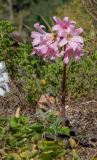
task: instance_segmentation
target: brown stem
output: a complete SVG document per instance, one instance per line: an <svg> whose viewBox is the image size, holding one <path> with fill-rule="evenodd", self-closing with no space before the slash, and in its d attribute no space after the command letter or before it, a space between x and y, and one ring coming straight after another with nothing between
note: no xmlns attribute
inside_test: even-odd
<svg viewBox="0 0 97 160"><path fill-rule="evenodd" d="M63 125L67 125L65 124L66 118L66 111L65 107L66 95L66 69L67 65L65 63L64 66L63 71L63 75L62 88L62 92L61 105L61 113Z"/></svg>
<svg viewBox="0 0 97 160"><path fill-rule="evenodd" d="M66 116L65 101L66 103L66 78L67 80L66 74L66 70L67 66L68 65L64 64L63 72L63 76L62 87L62 92L61 105L61 109L62 123L63 127L65 125L66 126L70 126L70 123Z"/></svg>
<svg viewBox="0 0 97 160"><path fill-rule="evenodd" d="M65 105L65 101L66 91L66 64L64 64L63 75L62 90L62 104Z"/></svg>
<svg viewBox="0 0 97 160"><path fill-rule="evenodd" d="M61 112L62 118L65 118L65 103L66 89L66 64L64 64L63 72L63 76L62 87L62 96L61 101L62 105Z"/></svg>

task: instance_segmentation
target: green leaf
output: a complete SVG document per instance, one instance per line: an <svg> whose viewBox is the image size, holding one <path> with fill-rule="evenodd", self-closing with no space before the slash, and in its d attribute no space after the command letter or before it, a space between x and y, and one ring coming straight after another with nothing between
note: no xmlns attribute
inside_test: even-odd
<svg viewBox="0 0 97 160"><path fill-rule="evenodd" d="M90 160L97 160L97 156L95 156Z"/></svg>
<svg viewBox="0 0 97 160"><path fill-rule="evenodd" d="M21 159L22 158L26 158L26 160L29 156L29 151L25 151L21 153L20 154Z"/></svg>
<svg viewBox="0 0 97 160"><path fill-rule="evenodd" d="M21 160L20 156L16 153L10 153L9 155L11 160Z"/></svg>
<svg viewBox="0 0 97 160"><path fill-rule="evenodd" d="M41 141L38 143L38 147L42 150L45 151L54 150L55 151L57 149L61 149L61 148L60 144L59 146L57 142L53 141Z"/></svg>
<svg viewBox="0 0 97 160"><path fill-rule="evenodd" d="M40 156L41 160L53 160L53 158L56 158L55 151L54 153L51 149L50 151L43 152Z"/></svg>
<svg viewBox="0 0 97 160"><path fill-rule="evenodd" d="M70 131L72 130L68 127L63 127L61 128L60 126L59 131L59 133L64 134L68 136L70 136Z"/></svg>
<svg viewBox="0 0 97 160"><path fill-rule="evenodd" d="M12 118L11 120L10 118L10 127L13 128L17 128L17 123L16 118Z"/></svg>
<svg viewBox="0 0 97 160"><path fill-rule="evenodd" d="M31 140L33 142L39 142L37 141L41 140L42 135L39 133L33 132L33 136Z"/></svg>
<svg viewBox="0 0 97 160"><path fill-rule="evenodd" d="M71 137L70 136L69 143L71 148L76 148L77 145L75 140Z"/></svg>
<svg viewBox="0 0 97 160"><path fill-rule="evenodd" d="M72 156L73 156L72 160L81 160L76 150L74 148L72 151Z"/></svg>
<svg viewBox="0 0 97 160"><path fill-rule="evenodd" d="M34 123L31 125L31 129L36 132L41 133L43 132L44 128L44 126L42 124L38 123Z"/></svg>
<svg viewBox="0 0 97 160"><path fill-rule="evenodd" d="M35 158L37 156L38 152L39 151L35 150L31 152L29 156L29 158Z"/></svg>

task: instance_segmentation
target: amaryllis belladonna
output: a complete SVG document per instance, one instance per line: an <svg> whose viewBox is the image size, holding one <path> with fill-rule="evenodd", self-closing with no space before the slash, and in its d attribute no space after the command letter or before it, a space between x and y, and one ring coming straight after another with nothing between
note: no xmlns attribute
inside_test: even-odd
<svg viewBox="0 0 97 160"><path fill-rule="evenodd" d="M36 54L37 55L45 60L51 59L49 60L55 60L60 57L62 57L64 66L63 73L62 91L61 108L61 115L63 119L63 123L65 122L64 120L66 120L65 112L65 108L66 90L66 67L69 62L70 58L74 58L74 61L76 61L80 59L83 55L84 54L83 51L84 42L82 36L79 35L83 32L83 29L81 28L77 28L76 26L76 22L71 20L67 17L64 17L63 20L60 19L54 16L53 18L55 23L54 27L53 25L50 32L49 33L45 31L45 26L41 25L38 23L37 22L34 26L37 31L33 31L31 35L32 39L33 50L32 55Z"/></svg>

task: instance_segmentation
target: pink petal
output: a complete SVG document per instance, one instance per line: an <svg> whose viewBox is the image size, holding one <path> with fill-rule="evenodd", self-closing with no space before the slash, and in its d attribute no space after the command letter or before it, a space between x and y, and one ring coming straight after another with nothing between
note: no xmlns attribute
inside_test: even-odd
<svg viewBox="0 0 97 160"><path fill-rule="evenodd" d="M69 21L69 17L64 17L63 20L68 23Z"/></svg>
<svg viewBox="0 0 97 160"><path fill-rule="evenodd" d="M58 24L62 21L60 19L55 16L53 16L53 20L57 23L55 24Z"/></svg>
<svg viewBox="0 0 97 160"><path fill-rule="evenodd" d="M48 48L47 46L43 45L36 48L39 50L44 54L47 52Z"/></svg>
<svg viewBox="0 0 97 160"><path fill-rule="evenodd" d="M32 55L35 55L35 51L34 52L33 50Z"/></svg>
<svg viewBox="0 0 97 160"><path fill-rule="evenodd" d="M32 38L36 38L40 36L40 33L38 32L32 32L31 35Z"/></svg>
<svg viewBox="0 0 97 160"><path fill-rule="evenodd" d="M81 45L79 44L77 48L73 54L74 56L74 60L77 61L78 61L83 54L83 49Z"/></svg>
<svg viewBox="0 0 97 160"><path fill-rule="evenodd" d="M79 56L76 54L75 53L74 60L77 61L80 59L80 56Z"/></svg>
<svg viewBox="0 0 97 160"><path fill-rule="evenodd" d="M68 45L65 50L64 59L64 63L67 64L69 63L69 60L72 53L72 48Z"/></svg>
<svg viewBox="0 0 97 160"><path fill-rule="evenodd" d="M50 59L53 60L55 60L57 58L53 56L52 55Z"/></svg>
<svg viewBox="0 0 97 160"><path fill-rule="evenodd" d="M61 27L58 23L56 26L55 24L52 28L52 31L59 30L61 30Z"/></svg>
<svg viewBox="0 0 97 160"><path fill-rule="evenodd" d="M70 63L69 62L69 56L67 54L64 58L63 62L66 64Z"/></svg>
<svg viewBox="0 0 97 160"><path fill-rule="evenodd" d="M43 34L44 33L46 32L41 28L45 28L45 26L41 25L38 24L40 23L35 23L34 26L36 30Z"/></svg>
<svg viewBox="0 0 97 160"><path fill-rule="evenodd" d="M60 48L61 47L67 44L69 42L65 39L67 38L65 38L61 40L59 44Z"/></svg>
<svg viewBox="0 0 97 160"><path fill-rule="evenodd" d="M71 41L70 40L69 45L73 50L74 51L75 51L77 47L77 43L73 41Z"/></svg>
<svg viewBox="0 0 97 160"><path fill-rule="evenodd" d="M34 39L32 43L33 46L35 46L39 44L40 44L40 39Z"/></svg>
<svg viewBox="0 0 97 160"><path fill-rule="evenodd" d="M77 36L78 35L82 33L83 31L83 29L81 28L77 28L79 29L75 29L74 34L75 35Z"/></svg>
<svg viewBox="0 0 97 160"><path fill-rule="evenodd" d="M59 57L65 56L63 55L65 54L64 51L61 51L59 55Z"/></svg>
<svg viewBox="0 0 97 160"><path fill-rule="evenodd" d="M71 41L73 41L79 43L83 43L83 38L80 36L74 36Z"/></svg>

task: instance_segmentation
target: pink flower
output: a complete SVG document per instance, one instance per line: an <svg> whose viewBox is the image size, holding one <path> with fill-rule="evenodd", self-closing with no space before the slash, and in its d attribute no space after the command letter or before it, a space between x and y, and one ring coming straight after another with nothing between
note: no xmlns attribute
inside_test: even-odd
<svg viewBox="0 0 97 160"><path fill-rule="evenodd" d="M81 28L76 28L75 24L76 25L77 24L73 21L70 21L68 17L64 17L64 19L63 20L57 19L59 18L54 17L54 19L56 23L56 24L53 28L52 30L54 30L58 31L58 36L59 34L61 41L60 39L59 46L59 47L63 47L64 49L65 50L60 53L63 54L64 62L64 63L68 64L70 57L73 55L75 61L79 60L80 58L83 54L83 39L80 35L83 31L83 29Z"/></svg>
<svg viewBox="0 0 97 160"><path fill-rule="evenodd" d="M38 32L32 32L31 36L33 40L32 42L33 48L33 53L31 54L36 54L41 57L43 57L44 60L48 59L55 60L60 55L58 46L59 42L59 37L57 37L55 33L48 33L44 31L45 27L41 25L38 24L40 23L36 23L34 26L37 31Z"/></svg>
<svg viewBox="0 0 97 160"><path fill-rule="evenodd" d="M50 36L50 34L45 32L45 30L44 32L45 26L41 25L38 24L40 23L36 23L35 25L34 23L34 26L37 31L38 32L33 32L32 31L31 36L33 39L32 45L35 46L36 46L43 43L47 41L49 36Z"/></svg>
<svg viewBox="0 0 97 160"><path fill-rule="evenodd" d="M63 20L61 20L54 16L53 18L56 24L56 25L52 27L53 32L54 31L58 31L58 35L61 37L63 37L65 33L71 31L69 30L75 28L75 26L76 22L74 21L70 21L68 17L64 17Z"/></svg>
<svg viewBox="0 0 97 160"><path fill-rule="evenodd" d="M61 20L56 17L54 17L54 20L56 24L52 27L52 31L51 33L47 33L45 30L45 26L41 25L38 23L37 22L34 26L37 31L36 32L32 32L31 36L33 40L32 42L33 48L33 53L31 54L36 54L41 57L43 57L44 60L49 59L54 60L59 57L63 57L65 65L66 64L68 64L71 57L72 55L75 61L77 61L82 55L83 57L83 43L84 45L83 39L80 35L83 31L83 29L81 28L77 28L76 26L76 22L69 20L69 18L68 17L64 17L63 20Z"/></svg>

